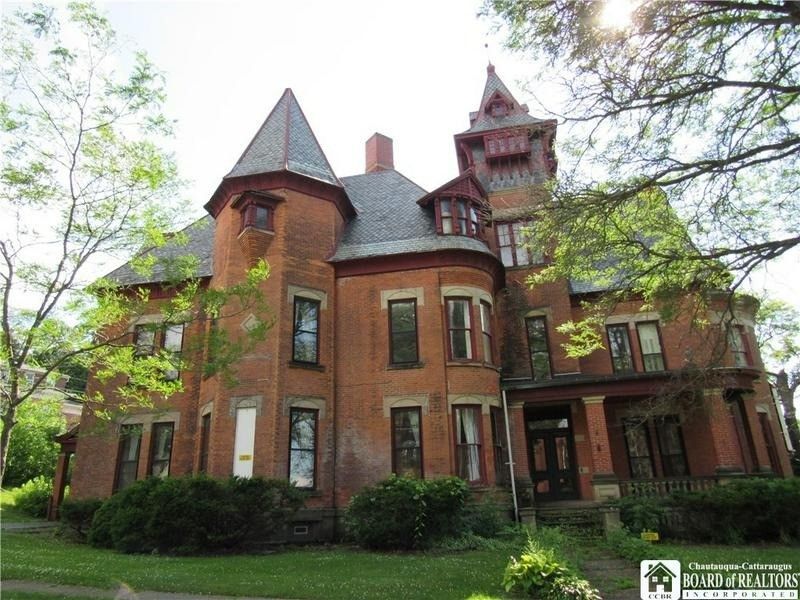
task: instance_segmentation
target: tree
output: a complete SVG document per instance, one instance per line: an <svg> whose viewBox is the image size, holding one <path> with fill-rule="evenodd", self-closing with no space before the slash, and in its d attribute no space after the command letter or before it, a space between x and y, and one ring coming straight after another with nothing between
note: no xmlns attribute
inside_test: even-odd
<svg viewBox="0 0 800 600"><path fill-rule="evenodd" d="M163 247L179 247L187 238L187 230L168 235L189 210L178 198L180 185L174 160L164 147L172 126L163 113L164 79L143 53L128 54L105 17L89 3L71 3L63 19L53 8L38 4L2 21L3 98L0 104L0 136L5 160L0 175L0 196L5 204L0 233L0 298L2 305L0 360L6 375L1 392L0 482L5 469L9 441L19 407L50 382L62 367L90 366L100 381L114 382L115 392L108 397L96 392L85 400L101 417L140 406L150 407L182 389L180 378L164 376L183 367L190 358L205 359L205 373L226 372L241 354L264 336L268 327L258 285L269 275L266 263L258 263L239 284L223 289L207 288L196 276L198 259L187 252L159 252ZM107 263L136 254L130 265L141 275L158 272L168 299L160 303L162 323L181 324L210 321L253 309L259 317L239 340L227 340L218 328L205 327L206 334L178 356L166 349L138 358L127 326L150 305L150 286L126 286L97 276ZM37 366L42 372L29 385L19 375L23 366ZM152 330L164 325L150 322Z"/></svg>
<svg viewBox="0 0 800 600"><path fill-rule="evenodd" d="M767 361L778 368L776 372L770 373L782 406L790 440L794 449L793 463L795 472L800 474L800 426L798 422L795 401L795 395L800 385L800 313L784 302L778 300L764 299L761 303L757 316L756 330L758 335L758 341Z"/></svg>
<svg viewBox="0 0 800 600"><path fill-rule="evenodd" d="M7 458L7 467L4 476L4 485L12 487L18 486L38 476L53 480L59 449L53 437L65 431L65 420L60 411L61 407L58 398L45 398L26 403L20 406L16 416L17 425L11 436Z"/></svg>
<svg viewBox="0 0 800 600"><path fill-rule="evenodd" d="M616 4L590 0L487 0L483 11L507 27L507 46L545 62L540 77L559 84L567 103L561 116L572 129L570 141L562 145L562 156L570 157L535 212L535 244L555 244L552 263L534 282L565 277L595 281L615 290L614 298L635 296L660 306L666 315L681 310L688 289L700 303L719 289L737 290L753 271L790 252L797 256L800 234L800 4L782 0L673 2L668 0L645 0L634 4L629 23L620 14L616 27L601 26L603 11Z"/></svg>

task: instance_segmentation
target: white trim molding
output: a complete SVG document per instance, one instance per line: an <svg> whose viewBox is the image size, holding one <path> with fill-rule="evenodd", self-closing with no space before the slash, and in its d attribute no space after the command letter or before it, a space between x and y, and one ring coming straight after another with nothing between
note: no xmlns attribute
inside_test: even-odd
<svg viewBox="0 0 800 600"><path fill-rule="evenodd" d="M384 417L389 418L391 415L391 409L395 408L416 407L420 407L423 415L429 414L429 394L407 394L403 395L384 396L383 401L383 411Z"/></svg>
<svg viewBox="0 0 800 600"><path fill-rule="evenodd" d="M291 395L284 396L283 407L283 416L289 416L291 408L301 408L315 410L319 411L319 418L324 419L326 415L326 399L319 397Z"/></svg>
<svg viewBox="0 0 800 600"><path fill-rule="evenodd" d="M289 303L293 304L295 296L320 301L320 310L326 310L328 294L324 291L290 284L288 284L287 289L288 289L287 296Z"/></svg>
<svg viewBox="0 0 800 600"><path fill-rule="evenodd" d="M381 310L387 310L389 301L400 300L415 299L418 306L424 306L424 288L420 287L414 288L407 288L383 290L380 293Z"/></svg>
<svg viewBox="0 0 800 600"><path fill-rule="evenodd" d="M455 405L481 405L481 410L482 414L490 414L490 407L502 407L502 402L500 396L481 394L448 394L447 401L448 414L452 414L452 407Z"/></svg>

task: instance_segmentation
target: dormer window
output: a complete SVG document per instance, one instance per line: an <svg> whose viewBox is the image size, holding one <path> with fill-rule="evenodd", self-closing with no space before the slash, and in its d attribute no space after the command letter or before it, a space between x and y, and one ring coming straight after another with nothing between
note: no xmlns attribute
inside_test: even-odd
<svg viewBox="0 0 800 600"><path fill-rule="evenodd" d="M241 229L243 230L248 227L253 227L257 229L268 231L273 231L273 211L272 207L262 205L256 203L252 203L242 208L242 220Z"/></svg>
<svg viewBox="0 0 800 600"><path fill-rule="evenodd" d="M479 207L472 201L461 198L439 198L436 202L436 209L437 227L440 233L447 235L461 235L482 238L482 227L479 214Z"/></svg>
<svg viewBox="0 0 800 600"><path fill-rule="evenodd" d="M501 100L499 100L492 103L490 107L490 113L492 117L501 117L506 116L508 111L508 107L506 103Z"/></svg>
<svg viewBox="0 0 800 600"><path fill-rule="evenodd" d="M270 232L274 232L274 218L275 208L278 202L282 202L283 198L263 191L249 191L244 193L231 204L232 208L239 211L241 220L240 227L240 232L248 228L252 228L257 230Z"/></svg>

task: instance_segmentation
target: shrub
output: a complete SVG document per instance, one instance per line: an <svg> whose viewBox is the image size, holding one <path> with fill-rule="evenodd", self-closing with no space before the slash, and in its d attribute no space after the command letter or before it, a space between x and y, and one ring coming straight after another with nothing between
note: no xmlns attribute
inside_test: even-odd
<svg viewBox="0 0 800 600"><path fill-rule="evenodd" d="M463 522L463 526L464 530L478 536L485 538L491 538L496 537L503 528L510 524L511 520L504 514L504 506L489 498L485 498L479 502L470 502L466 506Z"/></svg>
<svg viewBox="0 0 800 600"><path fill-rule="evenodd" d="M512 557L505 570L502 584L507 592L511 591L520 592L539 598L550 600L601 600L599 593L587 582L570 569L566 562L558 557L555 550L541 545L539 541L531 538L527 543L519 559Z"/></svg>
<svg viewBox="0 0 800 600"><path fill-rule="evenodd" d="M648 542L631 534L628 530L622 528L609 533L606 539L606 543L617 555L630 561L638 563L643 560L655 558L657 550Z"/></svg>
<svg viewBox="0 0 800 600"><path fill-rule="evenodd" d="M627 496L616 500L610 503L620 509L620 518L623 525L632 532L653 531L658 531L665 515L665 500L661 498Z"/></svg>
<svg viewBox="0 0 800 600"><path fill-rule="evenodd" d="M261 542L280 529L303 504L303 493L284 481L257 478L247 479L234 477L226 480L217 480L204 476L175 478L150 478L135 483L106 501L95 514L89 534L89 542L96 546L114 548L123 552L153 552L188 554L240 549L257 542Z"/></svg>
<svg viewBox="0 0 800 600"><path fill-rule="evenodd" d="M462 531L464 512L468 489L464 481L455 477L427 480L393 476L371 487L364 488L360 493L352 497L345 514L345 525L349 535L362 547L381 549L415 549L427 547L436 540L449 536L456 536Z"/></svg>
<svg viewBox="0 0 800 600"><path fill-rule="evenodd" d="M59 509L60 520L63 526L68 528L75 532L81 538L85 538L90 528L94 515L103 503L101 499L94 498L84 499L73 499L68 497L64 499Z"/></svg>
<svg viewBox="0 0 800 600"><path fill-rule="evenodd" d="M65 430L65 420L61 414L59 401L50 399L23 402L18 409L16 418L17 424L11 431L3 481L4 486L13 487L40 476L50 479L54 477L59 448L53 437Z"/></svg>
<svg viewBox="0 0 800 600"><path fill-rule="evenodd" d="M43 476L39 476L24 483L18 490L15 495L15 504L18 509L26 514L35 517L44 518L47 514L48 507L53 491L53 481Z"/></svg>
<svg viewBox="0 0 800 600"><path fill-rule="evenodd" d="M685 534L689 539L706 542L727 543L748 543L758 541L800 541L800 479L753 478L727 483L703 492L682 493L673 495L673 504L683 512Z"/></svg>

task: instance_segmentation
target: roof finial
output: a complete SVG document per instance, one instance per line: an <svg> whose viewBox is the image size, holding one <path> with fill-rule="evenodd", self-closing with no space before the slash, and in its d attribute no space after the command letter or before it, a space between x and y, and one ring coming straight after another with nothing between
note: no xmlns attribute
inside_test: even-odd
<svg viewBox="0 0 800 600"><path fill-rule="evenodd" d="M493 64L492 64L490 55L489 50L488 51L489 46L488 42L483 45L485 46L488 64L487 67L487 73L490 74L494 73L495 69Z"/></svg>

